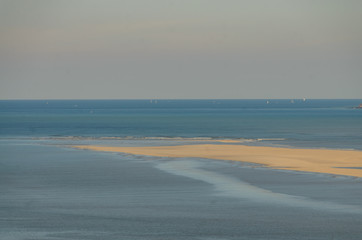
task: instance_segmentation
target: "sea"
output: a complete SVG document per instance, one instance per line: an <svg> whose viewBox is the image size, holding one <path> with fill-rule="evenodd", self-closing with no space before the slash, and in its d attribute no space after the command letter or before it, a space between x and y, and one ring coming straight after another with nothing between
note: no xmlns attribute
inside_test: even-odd
<svg viewBox="0 0 362 240"><path fill-rule="evenodd" d="M175 239L223 240L230 239L272 240L277 239L362 239L362 179L353 177L270 169L257 164L194 158L165 158L118 153L96 152L71 148L72 145L137 146L161 146L195 144L235 144L295 148L324 148L362 151L362 109L356 108L362 103L362 99L322 99L190 100L145 99L141 100L0 100L0 240L27 239ZM234 143L216 142L225 139L239 141Z"/></svg>

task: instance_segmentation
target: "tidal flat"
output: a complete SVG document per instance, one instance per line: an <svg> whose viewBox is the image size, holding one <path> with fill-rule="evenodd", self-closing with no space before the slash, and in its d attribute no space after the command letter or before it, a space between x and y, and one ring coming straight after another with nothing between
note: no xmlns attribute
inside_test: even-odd
<svg viewBox="0 0 362 240"><path fill-rule="evenodd" d="M148 156L79 150L60 144L43 140L15 140L2 142L0 154L1 176L0 187L1 239L174 239L352 239L362 239L362 203L362 178L318 173L310 173L266 168L257 164L231 161L222 161L190 157L180 158Z"/></svg>

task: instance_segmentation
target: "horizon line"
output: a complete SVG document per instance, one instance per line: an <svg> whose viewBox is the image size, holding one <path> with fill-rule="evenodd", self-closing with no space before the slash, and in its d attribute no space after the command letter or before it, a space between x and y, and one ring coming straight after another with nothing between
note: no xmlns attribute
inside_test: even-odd
<svg viewBox="0 0 362 240"><path fill-rule="evenodd" d="M117 100L304 100L302 99L311 100L362 100L362 98L12 98L10 99L0 99L0 101L34 101L58 101L62 100L69 101L73 101L77 100L82 101L91 101L98 100L102 101Z"/></svg>

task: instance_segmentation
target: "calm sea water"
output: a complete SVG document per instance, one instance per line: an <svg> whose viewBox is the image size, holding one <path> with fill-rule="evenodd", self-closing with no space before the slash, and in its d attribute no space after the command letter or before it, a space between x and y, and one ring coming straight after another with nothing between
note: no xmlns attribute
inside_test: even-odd
<svg viewBox="0 0 362 240"><path fill-rule="evenodd" d="M362 99L352 100L310 100L178 100L82 100L0 101L0 138L35 137L84 137L97 138L104 137L131 138L173 138L177 137L186 138L229 138L259 140L264 140L264 144L278 144L301 147L317 147L357 149L362 149L362 109L352 109L362 103Z"/></svg>
<svg viewBox="0 0 362 240"><path fill-rule="evenodd" d="M0 101L0 240L77 240L81 239L182 240L301 240L362 239L362 180L358 178L322 174L275 170L248 163L191 158L163 158L77 150L68 147L72 144L95 144L125 146L133 146L196 143L188 139L196 140L225 138L238 139L245 144L317 148L362 149L362 110L352 108L360 104L362 100L270 100L224 100L163 100L55 101Z"/></svg>

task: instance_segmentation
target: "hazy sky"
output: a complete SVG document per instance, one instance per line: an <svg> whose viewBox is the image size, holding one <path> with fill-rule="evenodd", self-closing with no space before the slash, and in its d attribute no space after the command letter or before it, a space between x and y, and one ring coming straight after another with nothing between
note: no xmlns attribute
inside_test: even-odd
<svg viewBox="0 0 362 240"><path fill-rule="evenodd" d="M362 1L358 0L177 0L97 0L70 1L48 0L12 0L6 1L0 0L0 99L70 99L188 98L362 98Z"/></svg>

